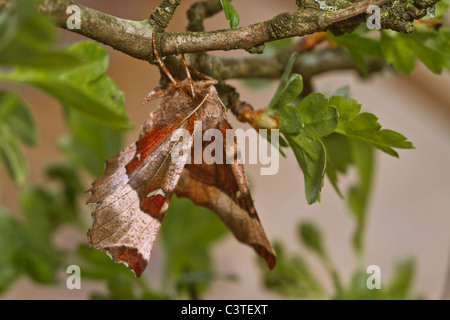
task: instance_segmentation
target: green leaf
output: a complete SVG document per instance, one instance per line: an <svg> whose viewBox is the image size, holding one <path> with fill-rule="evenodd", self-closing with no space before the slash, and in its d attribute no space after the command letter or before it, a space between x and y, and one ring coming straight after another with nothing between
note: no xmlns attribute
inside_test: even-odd
<svg viewBox="0 0 450 320"><path fill-rule="evenodd" d="M310 204L320 200L320 191L323 185L323 180L326 168L326 150L320 138L330 134L334 131L338 122L338 114L336 108L329 106L329 101L323 94L317 93L312 93L298 103L295 107L301 117L303 124L301 130L295 134L285 134L286 139L293 150L295 155L304 175L306 200Z"/></svg>
<svg viewBox="0 0 450 320"><path fill-rule="evenodd" d="M338 133L346 135L360 140L370 144L379 149L393 156L398 157L398 153L392 148L410 149L414 148L413 144L404 136L397 132L387 129L381 129L381 124L378 123L378 118L374 115L370 113L359 113L361 107L354 99L345 99L341 96L334 96L330 98L330 104L336 107L339 113L339 121L335 131Z"/></svg>
<svg viewBox="0 0 450 320"><path fill-rule="evenodd" d="M38 133L34 118L29 108L19 96L13 93L0 90L0 126L7 126L12 133L23 142L29 145L34 145L37 143Z"/></svg>
<svg viewBox="0 0 450 320"><path fill-rule="evenodd" d="M322 143L319 139L313 139L301 133L294 136L285 136L292 149L301 168L304 176L305 190L306 198L309 205L320 200L320 191L323 185L323 181L326 165L326 151Z"/></svg>
<svg viewBox="0 0 450 320"><path fill-rule="evenodd" d="M180 291L187 287L187 288L202 285L208 286L210 282L217 280L221 280L237 282L238 280L237 276L233 274L219 274L209 271L186 271L177 279L177 287L178 291Z"/></svg>
<svg viewBox="0 0 450 320"><path fill-rule="evenodd" d="M353 138L336 133L332 134L323 140L327 150L327 175L340 196L344 197L338 185L338 175L347 173L349 167L354 166L356 170L356 181L349 187L346 198L348 206L356 222L356 226L352 241L355 250L358 254L362 253L363 245L363 236L371 188L373 181L375 162L374 148L369 144Z"/></svg>
<svg viewBox="0 0 450 320"><path fill-rule="evenodd" d="M327 151L327 165L326 172L327 176L338 194L342 199L344 196L340 189L338 185L338 174L346 174L348 166L352 164L352 159L350 149L349 137L340 134L334 133L322 139Z"/></svg>
<svg viewBox="0 0 450 320"><path fill-rule="evenodd" d="M105 253L100 250L94 249L83 243L77 248L77 255L82 260L78 262L82 271L82 277L96 281L106 282L107 288L107 293L100 293L96 292L91 295L91 299L112 300L149 299L156 300L167 299L168 297L161 293L148 289L145 278L136 278L133 272L122 263L116 263Z"/></svg>
<svg viewBox="0 0 450 320"><path fill-rule="evenodd" d="M4 73L0 73L0 80L11 81L35 86L55 97L62 103L69 108L76 110L95 121L116 129L130 129L128 117L125 112L123 93L118 88L112 79L105 75L108 65L108 54L101 46L92 41L84 41L71 46L67 50L67 52L77 57L82 62L81 66L52 69L35 69L19 67L15 68L12 72Z"/></svg>
<svg viewBox="0 0 450 320"><path fill-rule="evenodd" d="M12 133L10 128L4 125L0 127L0 158L3 162L10 176L15 183L19 185L23 185L28 175L28 165L25 158L20 146L19 142L16 136Z"/></svg>
<svg viewBox="0 0 450 320"><path fill-rule="evenodd" d="M381 290L377 289L369 290L366 284L367 280L370 275L365 272L365 270L357 269L353 274L351 278L350 282L347 288L340 294L332 298L339 300L382 300L386 299L384 294L383 285Z"/></svg>
<svg viewBox="0 0 450 320"><path fill-rule="evenodd" d="M108 299L121 300L135 300L137 296L135 296L132 284L128 278L124 277L116 277L114 281L109 281L108 284L108 289L110 294L108 298Z"/></svg>
<svg viewBox="0 0 450 320"><path fill-rule="evenodd" d="M31 250L27 249L22 252L19 258L20 260L20 264L27 274L29 276L36 282L42 284L53 284L57 282L56 275L56 267L53 262L48 261L49 256L44 256L32 249Z"/></svg>
<svg viewBox="0 0 450 320"><path fill-rule="evenodd" d="M298 111L303 119L305 134L313 138L317 138L326 136L332 133L335 129L338 122L338 114L336 108L328 105L328 99L322 93L311 93L297 104L295 107Z"/></svg>
<svg viewBox="0 0 450 320"><path fill-rule="evenodd" d="M420 60L433 72L438 74L442 73L443 68L450 69L450 27L443 27L438 30L430 29L423 26L418 26L415 33L405 37L405 33L401 36L405 38L405 41L409 48L416 56Z"/></svg>
<svg viewBox="0 0 450 320"><path fill-rule="evenodd" d="M284 147L288 147L289 145L285 139L278 133L278 142L276 139L272 139L272 135L271 130L268 130L267 133L267 140L279 151L282 156L286 158L286 155L282 149Z"/></svg>
<svg viewBox="0 0 450 320"><path fill-rule="evenodd" d="M48 166L45 171L48 178L55 182L59 182L59 187L58 191L53 199L55 202L55 210L50 211L50 218L55 226L58 226L64 223L70 222L75 224L77 223L81 224L79 217L80 211L78 197L85 193L86 188L81 181L77 171L73 165L66 163L57 163Z"/></svg>
<svg viewBox="0 0 450 320"><path fill-rule="evenodd" d="M220 0L222 6L225 14L225 16L230 25L230 28L233 29L237 28L239 25L239 16L236 10L232 5L229 0Z"/></svg>
<svg viewBox="0 0 450 320"><path fill-rule="evenodd" d="M443 18L450 8L450 0L441 0L435 4L435 16L438 20L439 19Z"/></svg>
<svg viewBox="0 0 450 320"><path fill-rule="evenodd" d="M32 186L24 189L20 196L20 205L24 218L23 227L27 244L20 256L22 265L26 272L36 281L40 283L54 283L56 280L56 270L59 265L61 257L54 245L51 237L57 225L52 219L61 209L57 204L57 197L53 194L41 187L36 187Z"/></svg>
<svg viewBox="0 0 450 320"><path fill-rule="evenodd" d="M178 198L174 196L172 200L168 211L165 216L163 224L160 231L160 235L165 249L166 259L165 276L167 280L179 279L183 275L198 271L205 272L212 272L210 248L215 242L228 233L228 229L217 216L208 210L195 205L186 199ZM208 283L198 283L195 287L197 291L201 292L206 289Z"/></svg>
<svg viewBox="0 0 450 320"><path fill-rule="evenodd" d="M381 49L379 41L359 35L358 33L354 33L346 34L338 36L334 36L331 32L328 32L328 36L329 40L337 42L340 45L346 48L349 52L356 65L363 75L368 76L368 69L365 57L381 58Z"/></svg>
<svg viewBox="0 0 450 320"><path fill-rule="evenodd" d="M347 98L349 97L349 93L350 87L347 85L345 85L338 88L333 95L342 96L345 98Z"/></svg>
<svg viewBox="0 0 450 320"><path fill-rule="evenodd" d="M409 74L414 68L415 64L415 57L422 61L432 72L440 74L444 68L450 68L450 28L444 26L438 30L430 29L423 26L417 26L415 32L411 34L398 33L393 31L382 30L381 47L383 55L387 62L392 64L397 71Z"/></svg>
<svg viewBox="0 0 450 320"><path fill-rule="evenodd" d="M371 290L367 288L366 283L367 280L370 275L365 272L365 270L358 269L352 277L350 285L342 296L335 297L336 299L361 300L411 300L410 291L414 274L414 261L411 259L407 259L396 263L394 274L391 278L388 283L382 283L380 290L375 289Z"/></svg>
<svg viewBox="0 0 450 320"><path fill-rule="evenodd" d="M51 68L76 65L80 62L76 57L66 52L52 48L52 43L56 36L55 29L47 18L36 12L34 1L28 0L13 0L0 14L0 54L0 64L28 66L39 68Z"/></svg>
<svg viewBox="0 0 450 320"><path fill-rule="evenodd" d="M314 252L320 257L326 259L326 253L322 241L322 237L318 228L313 223L308 221L303 221L299 226L298 233L302 241L310 250Z"/></svg>
<svg viewBox="0 0 450 320"><path fill-rule="evenodd" d="M406 260L398 262L395 267L395 271L388 285L387 290L389 299L394 300L401 300L409 298L409 292L412 285L414 275L415 271L415 265L413 259L406 259Z"/></svg>
<svg viewBox="0 0 450 320"><path fill-rule="evenodd" d="M303 126L303 121L301 116L297 109L292 106L288 105L281 109L282 110L278 113L279 117L279 129L282 133L287 134L293 134L299 132Z"/></svg>
<svg viewBox="0 0 450 320"><path fill-rule="evenodd" d="M388 63L392 64L397 71L409 74L413 70L415 66L415 61L413 55L407 47L403 37L392 37L392 32L388 34L386 31L382 31L381 34L382 52L385 59Z"/></svg>
<svg viewBox="0 0 450 320"><path fill-rule="evenodd" d="M24 183L28 174L28 166L20 145L20 140L29 145L34 145L37 141L38 134L34 119L27 105L16 94L0 90L0 157L3 161L11 178L16 184L20 185Z"/></svg>
<svg viewBox="0 0 450 320"><path fill-rule="evenodd" d="M7 210L0 206L0 294L6 290L20 275L22 272L17 260L17 255L20 253L23 246L23 234L19 224Z"/></svg>
<svg viewBox="0 0 450 320"><path fill-rule="evenodd" d="M297 74L290 75L298 53L293 53L287 63L285 69L275 93L269 104L265 110L265 113L269 115L278 115L280 118L280 131L283 132L283 129L287 133L293 133L298 131L302 125L302 120L298 113L290 106L286 105L297 98L303 89L303 84L302 77ZM287 142L280 136L279 145L275 145L270 138L270 136L268 136L269 141L278 149L283 156L285 156L284 152L281 150L280 146L284 147L287 146Z"/></svg>
<svg viewBox="0 0 450 320"><path fill-rule="evenodd" d="M274 95L266 109L266 113L271 114L276 113L276 111L285 105L291 102L302 92L303 88L303 84L301 76L296 74L291 74L292 69L294 65L297 55L297 53L293 53L287 63L284 71L276 91ZM285 98L284 94L289 94Z"/></svg>
<svg viewBox="0 0 450 320"><path fill-rule="evenodd" d="M80 113L72 110L66 109L66 120L70 133L69 135L62 138L59 142L60 147L71 160L85 169L94 176L99 176L103 173L105 166L105 160L117 153L121 150L122 144L122 137L121 133L106 126L94 122Z"/></svg>
<svg viewBox="0 0 450 320"><path fill-rule="evenodd" d="M12 0L0 13L0 52L13 40L17 32L20 25L30 14L33 8L27 5L30 2L27 0Z"/></svg>
<svg viewBox="0 0 450 320"><path fill-rule="evenodd" d="M356 220L356 226L352 241L354 248L357 253L361 254L363 250L363 238L370 194L373 180L375 161L373 146L355 139L349 139L350 145L352 161L357 169L358 177L358 181L349 188L347 201L348 205Z"/></svg>
<svg viewBox="0 0 450 320"><path fill-rule="evenodd" d="M304 299L323 299L327 297L327 295L321 284L316 278L304 259L298 255L290 257L286 255L283 248L280 243L274 243L274 249L277 253L277 267L273 270L269 271L262 261L259 260L261 269L263 273L264 286L268 289L289 298Z"/></svg>
<svg viewBox="0 0 450 320"><path fill-rule="evenodd" d="M85 244L80 244L77 249L77 254L81 259L80 263L83 274L83 278L84 277L95 280L112 280L118 277L122 278L127 277L130 279L136 279L133 272L122 263L116 263L105 253L100 250L92 248Z"/></svg>
<svg viewBox="0 0 450 320"><path fill-rule="evenodd" d="M303 89L303 81L301 75L297 74L293 73L295 74L291 74L288 80L285 85L282 89L278 96L278 97L275 103L275 106L282 107L286 105L291 102L299 96Z"/></svg>

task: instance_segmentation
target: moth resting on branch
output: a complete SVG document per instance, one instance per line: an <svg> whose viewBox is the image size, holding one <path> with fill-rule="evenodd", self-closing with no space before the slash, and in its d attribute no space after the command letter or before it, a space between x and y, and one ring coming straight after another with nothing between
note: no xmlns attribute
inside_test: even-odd
<svg viewBox="0 0 450 320"><path fill-rule="evenodd" d="M225 108L214 86L218 81L205 76L205 80L193 81L183 55L182 60L186 68L187 78L180 82L174 80L159 57L155 49L154 53L158 60L161 68L172 82L166 89L156 87L144 101L162 98L162 103L156 111L152 112L142 128L138 141L130 145L118 154L107 160L105 173L94 182L91 189L92 195L87 203L95 203L95 208L92 214L93 224L88 233L90 246L103 250L111 256L114 261L123 262L134 271L137 276L141 275L149 261L154 242L174 192L178 195L190 198L193 202L214 211L232 231L238 240L253 247L258 254L265 259L271 270L275 264L275 253L262 227L251 197L243 165L233 161L230 165L226 162L207 164L187 164L197 127L194 122L201 120L203 131L213 128L221 131L225 142L226 131L232 129L226 118ZM171 153L178 143L171 138L172 132L181 128L189 132L191 138L183 140L181 149L189 151L182 154L176 162L172 161ZM223 155L228 154L223 143ZM236 139L233 148L237 152Z"/></svg>

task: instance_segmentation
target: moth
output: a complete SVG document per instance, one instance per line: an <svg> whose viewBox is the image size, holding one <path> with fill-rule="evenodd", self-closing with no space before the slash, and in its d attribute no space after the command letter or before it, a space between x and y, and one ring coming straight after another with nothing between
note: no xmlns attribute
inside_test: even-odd
<svg viewBox="0 0 450 320"><path fill-rule="evenodd" d="M274 267L276 259L275 253L265 233L257 214L249 189L243 165L234 161L230 164L222 163L188 163L190 152L181 152L176 162L170 155L181 142L171 137L176 129L185 129L192 138L183 140L180 150L193 150L193 138L199 129L194 123L201 120L203 132L211 128L219 129L225 139L226 130L232 129L226 117L226 110L214 86L218 81L205 75L198 82L192 79L184 55L180 55L188 78L181 81L175 80L165 66L157 52L153 36L152 42L155 55L162 71L167 75L171 82L166 88L157 87L149 93L144 103L159 98L163 101L143 125L137 141L106 161L106 168L102 176L94 181L90 190L92 194L87 203L96 204L92 213L92 226L88 232L89 246L100 249L110 255L114 261L125 263L139 277L147 266L157 235L173 194L188 198L195 203L214 211L229 228L238 240L254 248L258 255L265 259L270 270ZM237 151L236 139L233 145Z"/></svg>

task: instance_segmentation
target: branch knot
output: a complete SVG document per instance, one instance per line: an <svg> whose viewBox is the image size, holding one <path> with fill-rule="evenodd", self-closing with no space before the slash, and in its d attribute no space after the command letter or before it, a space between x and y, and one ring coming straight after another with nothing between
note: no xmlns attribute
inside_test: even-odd
<svg viewBox="0 0 450 320"><path fill-rule="evenodd" d="M268 21L268 31L270 35L271 38L276 39L282 38L291 30L292 26L292 17L290 13L285 12L280 14Z"/></svg>

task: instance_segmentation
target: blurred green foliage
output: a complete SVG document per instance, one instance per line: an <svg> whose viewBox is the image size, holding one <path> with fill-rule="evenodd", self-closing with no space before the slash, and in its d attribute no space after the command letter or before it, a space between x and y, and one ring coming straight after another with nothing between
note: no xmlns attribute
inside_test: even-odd
<svg viewBox="0 0 450 320"><path fill-rule="evenodd" d="M184 297L200 298L213 279L235 280L235 275L218 275L212 270L209 247L217 240L227 233L226 227L215 215L197 207L186 200L173 199L162 229L160 238L166 251L166 270L163 275L165 288L150 288L145 278L138 279L125 265L115 263L103 252L90 248L83 242L71 250L58 247L54 238L58 229L63 226L75 227L83 233L88 229L83 215L90 209L81 204L86 200L85 190L89 187L79 177L87 172L92 179L103 174L105 160L121 150L123 129L131 128L126 114L123 95L112 79L105 75L108 67L109 58L105 50L94 41L86 41L62 48L54 48L55 29L46 19L35 12L32 1L26 0L15 0L7 9L0 12L0 65L7 68L0 69L0 81L25 84L41 89L61 102L68 131L59 141L59 146L66 158L63 162L51 164L46 169L47 183L40 185L27 183L28 165L20 144L35 145L38 140L38 129L29 106L21 99L19 94L11 91L0 91L0 158L15 184L24 186L20 192L20 217L0 206L0 295L21 276L27 276L39 284L52 284L63 283L58 274L75 261L81 267L83 279L106 284L105 292L91 292L92 299L164 299Z"/></svg>
<svg viewBox="0 0 450 320"><path fill-rule="evenodd" d="M330 280L333 285L331 291L326 289L327 281L317 279L312 267L308 264L307 259L300 253L288 255L282 244L276 243L275 249L277 253L277 268L268 272L261 261L260 268L263 274L263 283L268 290L275 292L288 299L323 299L346 300L398 300L423 298L411 293L411 288L414 278L415 265L413 259L405 259L397 263L393 273L387 282L382 282L380 289L370 289L367 285L367 281L370 280L371 273L359 266L355 268L347 284L343 284L338 272L324 250L322 236L315 225L308 220L299 224L299 240L305 247L318 256L320 261L327 272Z"/></svg>

